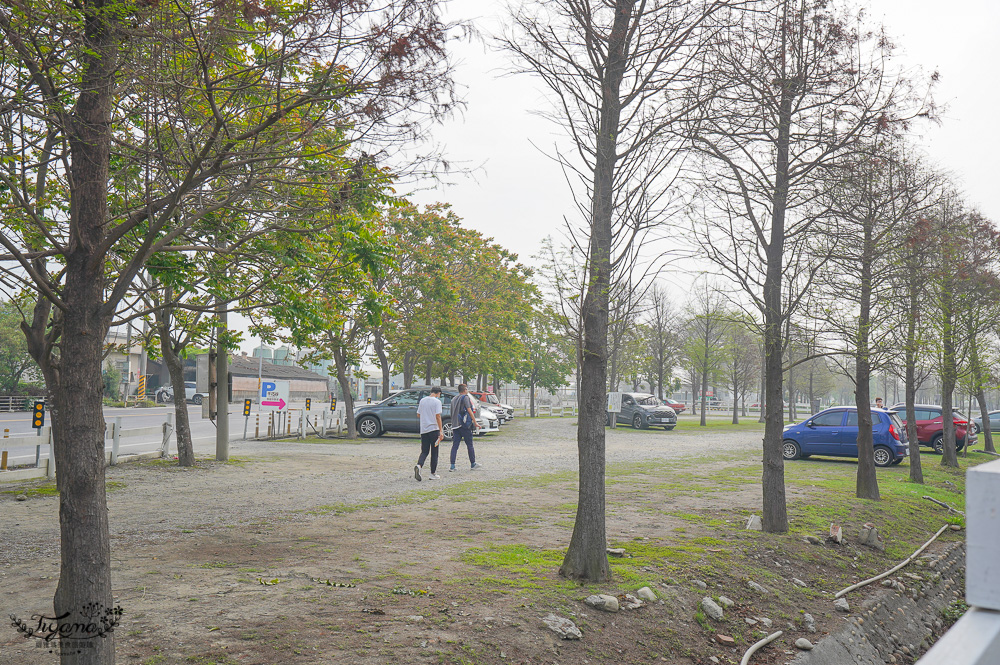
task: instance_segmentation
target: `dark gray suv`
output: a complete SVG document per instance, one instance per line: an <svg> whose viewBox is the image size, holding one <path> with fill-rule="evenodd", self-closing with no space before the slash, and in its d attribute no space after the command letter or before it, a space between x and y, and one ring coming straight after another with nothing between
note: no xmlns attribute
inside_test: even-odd
<svg viewBox="0 0 1000 665"><path fill-rule="evenodd" d="M644 393L622 393L621 411L617 413L616 422L620 424L630 424L637 429L645 429L651 426L661 426L668 431L674 429L677 423L677 417L676 412L653 395ZM610 412L606 417L606 424L610 426Z"/></svg>
<svg viewBox="0 0 1000 665"><path fill-rule="evenodd" d="M417 409L420 399L430 394L430 386L402 390L377 403L361 406L355 410L355 418L357 429L360 435L367 438L377 437L386 432L419 433L419 419ZM472 396L477 420L483 427L474 433L482 434L499 430L498 418ZM452 399L458 394L456 390L442 387L442 421L445 437L451 439L452 432L450 408Z"/></svg>

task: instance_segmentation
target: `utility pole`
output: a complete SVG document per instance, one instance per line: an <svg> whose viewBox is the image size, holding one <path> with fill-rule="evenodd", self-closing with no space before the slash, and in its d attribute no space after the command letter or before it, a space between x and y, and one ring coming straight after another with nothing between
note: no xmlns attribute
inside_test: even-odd
<svg viewBox="0 0 1000 665"><path fill-rule="evenodd" d="M229 428L228 409L229 405L228 386L228 352L223 341L227 326L227 319L226 302L220 298L217 302L217 313L218 325L216 335L217 345L216 368L216 403L217 407L216 424L217 428L216 457L217 461L229 461Z"/></svg>

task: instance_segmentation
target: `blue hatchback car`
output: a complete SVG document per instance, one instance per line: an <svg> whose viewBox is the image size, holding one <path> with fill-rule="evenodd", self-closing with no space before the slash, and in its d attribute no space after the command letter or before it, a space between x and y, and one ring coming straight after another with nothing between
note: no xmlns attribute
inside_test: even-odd
<svg viewBox="0 0 1000 665"><path fill-rule="evenodd" d="M783 434L783 455L786 460L806 458L812 455L858 457L858 412L856 407L833 407L812 416L802 423L785 426ZM909 454L905 428L896 413L883 409L872 408L874 457L875 465L883 467L899 463Z"/></svg>

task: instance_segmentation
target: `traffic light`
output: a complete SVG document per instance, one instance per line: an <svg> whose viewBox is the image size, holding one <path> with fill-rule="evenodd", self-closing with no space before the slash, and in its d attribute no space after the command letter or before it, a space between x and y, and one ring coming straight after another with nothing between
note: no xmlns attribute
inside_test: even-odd
<svg viewBox="0 0 1000 665"><path fill-rule="evenodd" d="M311 409L311 398L306 398L305 403L305 408L307 411Z"/></svg>
<svg viewBox="0 0 1000 665"><path fill-rule="evenodd" d="M251 399L245 399L244 401L243 414L246 417L250 416L252 401Z"/></svg>
<svg viewBox="0 0 1000 665"><path fill-rule="evenodd" d="M36 401L34 404L32 422L32 428L39 429L43 427L45 418L45 405L44 401Z"/></svg>
<svg viewBox="0 0 1000 665"><path fill-rule="evenodd" d="M372 399L373 398L369 397L367 399L367 404L371 404L372 403Z"/></svg>
<svg viewBox="0 0 1000 665"><path fill-rule="evenodd" d="M336 410L337 404L337 399L335 396L331 397L331 410Z"/></svg>

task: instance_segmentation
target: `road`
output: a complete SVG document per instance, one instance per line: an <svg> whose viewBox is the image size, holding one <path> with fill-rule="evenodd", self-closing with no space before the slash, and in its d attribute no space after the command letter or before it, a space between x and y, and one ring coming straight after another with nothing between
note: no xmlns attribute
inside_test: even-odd
<svg viewBox="0 0 1000 665"><path fill-rule="evenodd" d="M123 430L160 426L166 421L168 413L175 412L172 404L150 408L120 408L104 407L103 414L106 422L110 424L121 416ZM212 421L202 418L202 406L188 405L189 420L191 424L192 436L196 452L209 452L215 448L216 428ZM31 427L31 412L17 412L13 413L0 413L0 434L3 438L32 436L36 433ZM120 454L130 454L158 450L163 439L157 435L149 435L140 437L121 439L119 449ZM35 463L36 449L34 445L7 448L0 438L0 451L8 450L8 467ZM241 404L230 404L230 439L241 439L243 435L244 421ZM39 443L45 443L41 446L40 457L44 461L48 456L47 438L40 438ZM252 437L257 411L255 406L250 418L248 435ZM171 449L176 450L175 438L171 437ZM261 422L265 423L268 414L261 413ZM106 440L106 447L110 450L111 438ZM289 405L293 408L301 408L301 405ZM48 412L46 425L50 424Z"/></svg>

